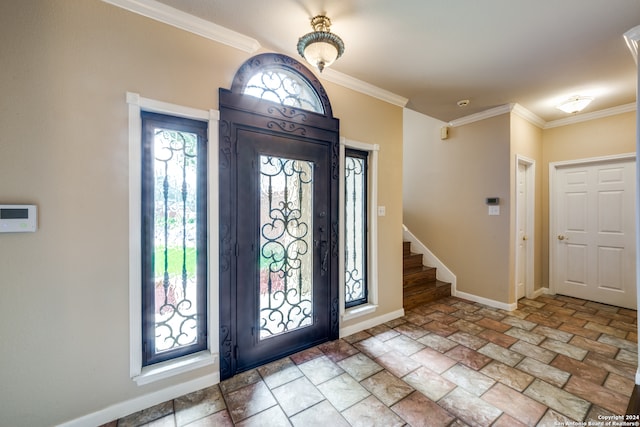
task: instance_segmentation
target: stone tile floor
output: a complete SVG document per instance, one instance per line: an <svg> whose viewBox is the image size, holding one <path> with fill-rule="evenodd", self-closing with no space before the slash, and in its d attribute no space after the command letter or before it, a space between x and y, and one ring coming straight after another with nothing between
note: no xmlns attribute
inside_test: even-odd
<svg viewBox="0 0 640 427"><path fill-rule="evenodd" d="M324 344L236 376L219 384L156 406L105 425L110 427L139 426L235 426L385 426L569 426L577 422L602 421L602 415L624 415L633 387L638 358L636 311L609 306L568 297L544 295L537 298L520 300L517 311L506 312L453 297L418 307L400 318L330 343Z"/></svg>

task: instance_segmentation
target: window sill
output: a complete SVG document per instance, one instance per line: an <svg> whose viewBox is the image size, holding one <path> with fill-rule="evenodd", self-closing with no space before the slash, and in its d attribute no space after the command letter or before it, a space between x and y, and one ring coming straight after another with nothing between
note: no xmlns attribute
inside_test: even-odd
<svg viewBox="0 0 640 427"><path fill-rule="evenodd" d="M143 367L140 374L131 378L139 385L143 385L151 383L190 371L203 367L215 364L218 354L214 354L207 350L190 355L145 367Z"/></svg>
<svg viewBox="0 0 640 427"><path fill-rule="evenodd" d="M342 317L342 320L346 321L372 313L377 310L378 306L373 304L363 304L363 305L347 309L345 311Z"/></svg>

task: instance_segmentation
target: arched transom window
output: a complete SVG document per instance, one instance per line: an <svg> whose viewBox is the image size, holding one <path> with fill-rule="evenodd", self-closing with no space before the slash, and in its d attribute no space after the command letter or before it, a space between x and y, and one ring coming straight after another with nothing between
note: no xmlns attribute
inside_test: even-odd
<svg viewBox="0 0 640 427"><path fill-rule="evenodd" d="M243 94L278 103L285 106L307 110L323 114L325 113L321 100L314 89L305 78L292 70L284 67L273 66L259 69L256 73L252 75L246 84L243 89Z"/></svg>

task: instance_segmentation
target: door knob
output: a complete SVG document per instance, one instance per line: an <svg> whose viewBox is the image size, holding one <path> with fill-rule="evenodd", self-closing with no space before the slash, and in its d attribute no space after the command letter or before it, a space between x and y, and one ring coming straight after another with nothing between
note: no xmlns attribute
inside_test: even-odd
<svg viewBox="0 0 640 427"><path fill-rule="evenodd" d="M523 235L522 238L523 241L527 241L528 240L528 236L527 235Z"/></svg>
<svg viewBox="0 0 640 427"><path fill-rule="evenodd" d="M568 240L568 238L563 235L558 235L557 239L561 241L565 240Z"/></svg>

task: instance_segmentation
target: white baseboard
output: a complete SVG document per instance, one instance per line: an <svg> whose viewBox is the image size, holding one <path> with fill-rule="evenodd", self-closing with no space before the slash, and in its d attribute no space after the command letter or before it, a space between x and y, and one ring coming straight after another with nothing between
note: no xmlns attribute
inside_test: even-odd
<svg viewBox="0 0 640 427"><path fill-rule="evenodd" d="M369 319L347 327L341 328L339 334L340 338L354 334L363 330L371 328L381 324L395 319L404 316L404 309L400 309L395 311L379 316Z"/></svg>
<svg viewBox="0 0 640 427"><path fill-rule="evenodd" d="M455 290L452 287L452 295L460 298L465 299L483 304L495 308L502 309L508 311L513 311L517 309L517 303L505 303L493 300L467 293ZM528 298L533 299L537 298L539 296L551 293L548 287L541 287L534 291Z"/></svg>
<svg viewBox="0 0 640 427"><path fill-rule="evenodd" d="M142 410L189 393L206 388L219 383L220 379L219 373L217 372L190 381L173 386L112 405L100 410L58 425L61 427L92 427L104 424ZM340 329L340 337L344 337L395 319L404 316L404 309L400 309L395 311L363 321L353 325Z"/></svg>
<svg viewBox="0 0 640 427"><path fill-rule="evenodd" d="M552 293L548 287L541 287L536 290L535 289L529 298L532 299L534 299L538 297L538 296L550 294Z"/></svg>
<svg viewBox="0 0 640 427"><path fill-rule="evenodd" d="M517 303L510 304L497 301L456 290L455 293L452 288L452 295L457 297L475 302L486 305L491 307L508 311L513 311L517 309Z"/></svg>
<svg viewBox="0 0 640 427"><path fill-rule="evenodd" d="M212 374L206 375L190 381L173 386L112 405L100 410L84 416L66 422L59 425L59 427L95 427L126 416L131 414L192 392L206 388L219 383L220 379L219 373L217 372Z"/></svg>
<svg viewBox="0 0 640 427"><path fill-rule="evenodd" d="M219 383L220 379L219 373L217 372L190 381L173 386L112 405L100 410L58 425L61 427L92 427L104 424L142 410L189 393L206 388ZM344 337L395 319L404 316L404 309L400 309L395 311L363 321L353 325L340 329L340 337Z"/></svg>
<svg viewBox="0 0 640 427"><path fill-rule="evenodd" d="M110 406L90 414L62 423L58 427L81 427L101 425L158 404L198 390L220 383L219 373L214 373L183 383L125 401ZM404 316L404 308L363 321L347 327L341 328L339 333L341 338L398 318ZM517 309L517 303L509 304L455 290L452 285L452 295L457 297L486 305L495 308L511 311ZM533 292L531 298L550 293L548 287L542 287ZM636 374L636 383L640 384L640 374Z"/></svg>

